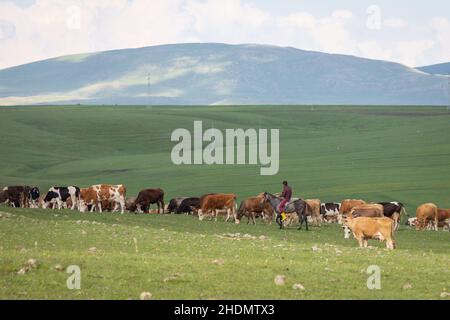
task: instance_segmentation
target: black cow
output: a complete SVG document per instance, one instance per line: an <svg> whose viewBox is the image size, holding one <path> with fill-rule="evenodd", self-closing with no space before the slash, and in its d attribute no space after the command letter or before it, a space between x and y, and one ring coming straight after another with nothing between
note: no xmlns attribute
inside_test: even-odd
<svg viewBox="0 0 450 320"><path fill-rule="evenodd" d="M69 186L67 187L51 187L47 193L44 199L43 208L48 208L52 204L56 204L57 208L61 209L66 202L70 197L71 201L71 210L75 209L78 205L80 197L80 188L76 186Z"/></svg>
<svg viewBox="0 0 450 320"><path fill-rule="evenodd" d="M195 209L200 209L200 198L198 197L190 197L192 198L187 198L182 201L175 213L179 214L186 213L190 214L194 212Z"/></svg>
<svg viewBox="0 0 450 320"><path fill-rule="evenodd" d="M170 200L169 203L167 210L168 210L168 213L176 213L176 212L182 201L186 199L186 197L178 197Z"/></svg>

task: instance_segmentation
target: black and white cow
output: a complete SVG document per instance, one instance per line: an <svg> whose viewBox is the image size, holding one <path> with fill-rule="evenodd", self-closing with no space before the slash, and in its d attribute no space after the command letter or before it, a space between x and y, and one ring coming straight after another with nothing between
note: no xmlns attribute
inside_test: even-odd
<svg viewBox="0 0 450 320"><path fill-rule="evenodd" d="M29 196L29 204L30 208L38 208L39 204L40 191L38 187L33 187L30 189Z"/></svg>
<svg viewBox="0 0 450 320"><path fill-rule="evenodd" d="M66 187L51 187L47 193L43 201L43 208L48 208L52 204L54 209L56 204L57 209L61 209L68 199L70 198L71 202L71 211L78 207L79 202L80 198L80 188L75 186L70 186Z"/></svg>
<svg viewBox="0 0 450 320"><path fill-rule="evenodd" d="M407 216L406 212L405 207L401 202L379 202L383 207L383 212L384 216L392 218L394 214L394 213L398 213L398 219L394 219L395 225L395 230L398 230L400 224L399 222L401 221L396 221L401 219L401 215L403 214Z"/></svg>
<svg viewBox="0 0 450 320"><path fill-rule="evenodd" d="M320 213L322 217L323 220L329 223L334 222L332 221L337 221L341 204L339 203L321 203L320 209Z"/></svg>

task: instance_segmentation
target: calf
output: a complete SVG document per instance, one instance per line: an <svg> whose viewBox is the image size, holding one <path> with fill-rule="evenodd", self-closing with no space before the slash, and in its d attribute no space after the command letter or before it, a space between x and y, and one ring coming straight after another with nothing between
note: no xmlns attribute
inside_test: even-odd
<svg viewBox="0 0 450 320"><path fill-rule="evenodd" d="M367 247L368 243L367 242L368 239L376 239L382 241L386 241L386 245L387 249L393 250L395 248L394 229L394 222L389 218L384 217L380 218L361 217L353 218L352 216L348 216L344 222L344 226L348 228L351 231L358 242L360 247Z"/></svg>
<svg viewBox="0 0 450 320"><path fill-rule="evenodd" d="M51 187L47 193L43 201L43 208L48 208L52 204L55 208L54 204L59 209L61 209L64 203L70 198L71 200L71 205L70 209L73 210L76 208L79 208L80 196L80 189L76 186L70 186L66 187Z"/></svg>

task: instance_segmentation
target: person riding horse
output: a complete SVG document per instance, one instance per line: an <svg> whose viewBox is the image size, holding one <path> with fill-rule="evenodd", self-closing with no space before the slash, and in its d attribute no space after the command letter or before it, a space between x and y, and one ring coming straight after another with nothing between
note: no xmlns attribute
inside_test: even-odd
<svg viewBox="0 0 450 320"><path fill-rule="evenodd" d="M292 188L289 186L287 181L283 181L283 188L281 196L282 200L278 208L281 215L281 221L285 221L286 219L285 207L287 203L291 200L292 194Z"/></svg>
<svg viewBox="0 0 450 320"><path fill-rule="evenodd" d="M264 192L264 200L270 204L277 215L276 221L281 230L283 228L282 213L279 208L283 206L284 219L286 219L286 213L297 213L299 220L299 231L302 227L303 223L307 224L306 225L306 230L308 230L307 216L311 214L311 209L307 203L304 200L300 199L293 201L285 201L285 205L281 206L281 203L287 199L283 199L267 192ZM290 197L291 195L288 191L287 196Z"/></svg>

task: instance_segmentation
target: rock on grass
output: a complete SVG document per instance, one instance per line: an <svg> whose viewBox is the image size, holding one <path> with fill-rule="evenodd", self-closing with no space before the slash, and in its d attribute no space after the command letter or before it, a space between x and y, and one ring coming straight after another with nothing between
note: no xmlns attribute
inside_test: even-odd
<svg viewBox="0 0 450 320"><path fill-rule="evenodd" d="M140 295L140 300L150 300L152 298L152 294L149 292L142 292Z"/></svg>
<svg viewBox="0 0 450 320"><path fill-rule="evenodd" d="M295 290L305 290L305 288L302 284L298 283L295 283L292 288Z"/></svg>
<svg viewBox="0 0 450 320"><path fill-rule="evenodd" d="M285 285L286 279L287 278L283 275L276 275L274 279L274 283L279 286L281 286Z"/></svg>
<svg viewBox="0 0 450 320"><path fill-rule="evenodd" d="M407 290L412 289L412 285L409 283L405 283L402 288L403 290Z"/></svg>

